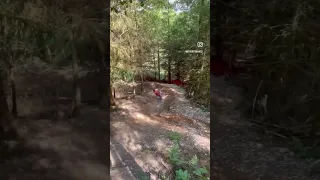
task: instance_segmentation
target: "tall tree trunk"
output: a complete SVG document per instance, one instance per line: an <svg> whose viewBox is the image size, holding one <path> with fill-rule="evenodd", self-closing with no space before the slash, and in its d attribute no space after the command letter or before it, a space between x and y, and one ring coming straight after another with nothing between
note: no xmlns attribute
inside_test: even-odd
<svg viewBox="0 0 320 180"><path fill-rule="evenodd" d="M171 80L171 54L170 56L171 52L168 53L170 53L168 59L168 81L170 84Z"/></svg>
<svg viewBox="0 0 320 180"><path fill-rule="evenodd" d="M107 99L108 95L110 96L110 101L111 105L114 105L114 100L112 94L112 86L111 82L110 85L106 82L108 82L108 74L109 76L108 68L106 62L106 58L108 54L107 50L107 46L104 40L98 40L99 49L101 58L99 64L100 75L99 82L99 90L100 88L99 97L99 103L100 107L105 107L107 106L106 103L109 103Z"/></svg>
<svg viewBox="0 0 320 180"><path fill-rule="evenodd" d="M141 50L138 51L138 52L140 60L140 71L139 71L141 82L140 87L140 91L142 95L143 93L144 88L143 90L144 77L143 64L144 60L145 61L141 54Z"/></svg>
<svg viewBox="0 0 320 180"><path fill-rule="evenodd" d="M170 49L169 48L168 63L168 82L171 83L171 52L172 54L171 49L171 47L169 47ZM170 28L170 17L169 10L170 4L169 0L168 1L168 10L167 8L168 12L168 17L167 21L168 29ZM170 42L170 33L168 33L168 39Z"/></svg>
<svg viewBox="0 0 320 180"><path fill-rule="evenodd" d="M46 45L46 49L47 53L46 51L47 58L49 62L50 65L52 62L52 54L51 50L48 45Z"/></svg>
<svg viewBox="0 0 320 180"><path fill-rule="evenodd" d="M224 8L224 5L218 1L215 1L216 8L215 9L216 11L215 18L216 16L215 21L216 21L215 24L217 27L216 26L215 38L213 43L215 47L215 54L218 60L223 58L223 53L224 49L223 45L222 34L220 26L221 22L222 12L224 12L225 11L221 8Z"/></svg>
<svg viewBox="0 0 320 180"><path fill-rule="evenodd" d="M108 87L109 91L110 103L113 107L115 104L114 96L112 94L112 87L111 83L109 89Z"/></svg>
<svg viewBox="0 0 320 180"><path fill-rule="evenodd" d="M158 46L158 51L157 52L158 56L157 61L158 59L158 76L159 82L161 79L160 80L161 77L161 69L160 64L161 66L160 59L160 46Z"/></svg>
<svg viewBox="0 0 320 180"><path fill-rule="evenodd" d="M140 87L141 94L143 94L143 86L144 80L143 79L143 75L144 74L140 73L141 82Z"/></svg>
<svg viewBox="0 0 320 180"><path fill-rule="evenodd" d="M106 62L107 48L104 41L100 40L98 42L101 59L100 64L101 65L103 66L99 68L103 68L103 70L107 70L108 67L107 66Z"/></svg>
<svg viewBox="0 0 320 180"><path fill-rule="evenodd" d="M199 16L199 22L197 23L199 23L198 27L199 25L198 34L198 42L202 42L203 38L202 37L202 25L201 27L202 23L203 15L202 16L202 11L200 11ZM206 58L201 58L200 54L197 54L198 58L198 59L202 59L201 67L201 71L203 71L205 64ZM201 6L204 7L204 0L201 0ZM204 52L203 53L204 55Z"/></svg>
<svg viewBox="0 0 320 180"><path fill-rule="evenodd" d="M199 25L198 32L198 41L201 41L202 39L201 33L202 29L201 27L202 23L202 17L203 19L202 15L202 11L200 11L199 14L199 19L198 24L199 22L198 27ZM201 0L201 5L203 8L204 4L204 0Z"/></svg>
<svg viewBox="0 0 320 180"><path fill-rule="evenodd" d="M72 116L74 117L79 115L80 110L79 110L81 103L81 90L79 86L79 71L78 62L77 51L75 46L75 42L74 42L72 44L72 58L73 76L73 82L74 94L72 106ZM73 40L74 41L74 38Z"/></svg>
<svg viewBox="0 0 320 180"><path fill-rule="evenodd" d="M18 138L18 135L15 128L13 126L13 119L10 113L9 107L7 102L6 95L4 89L4 80L2 72L0 72L0 144L1 144L3 140L14 139Z"/></svg>
<svg viewBox="0 0 320 180"><path fill-rule="evenodd" d="M154 64L154 77L156 80L157 76L157 64L156 66L157 62L156 64L156 59L154 55L154 51L152 51L152 57Z"/></svg>
<svg viewBox="0 0 320 180"><path fill-rule="evenodd" d="M233 70L233 64L234 64L237 53L236 48L232 48L231 50L230 48L230 53L229 64L229 68L231 71L232 74Z"/></svg>
<svg viewBox="0 0 320 180"><path fill-rule="evenodd" d="M181 75L181 71L180 73L181 69L180 67L181 65L181 61L179 60L177 61L176 62L176 79L179 79L180 80L181 76L180 78Z"/></svg>
<svg viewBox="0 0 320 180"><path fill-rule="evenodd" d="M15 78L14 73L14 69L12 66L10 69L10 78L11 92L12 108L11 112L14 117L17 117L18 113L17 112L17 102L16 91Z"/></svg>

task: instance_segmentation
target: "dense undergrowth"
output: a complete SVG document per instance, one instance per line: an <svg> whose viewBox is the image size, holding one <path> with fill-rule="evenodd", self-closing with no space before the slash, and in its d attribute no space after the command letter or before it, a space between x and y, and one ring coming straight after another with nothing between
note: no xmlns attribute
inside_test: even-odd
<svg viewBox="0 0 320 180"><path fill-rule="evenodd" d="M167 175L168 177L164 176L160 178L163 180L167 180L171 177L176 180L186 180L197 179L202 180L209 179L209 175L210 175L209 171L204 167L199 166L199 160L197 156L195 155L192 157L186 157L189 159L184 159L181 154L180 150L180 144L179 146L182 136L182 135L176 132L171 132L169 136L170 140L173 142L173 146L169 149L168 156L168 158L170 162L173 166L173 174Z"/></svg>
<svg viewBox="0 0 320 180"><path fill-rule="evenodd" d="M247 102L256 107L261 106L266 106L265 111L254 114L254 118L250 112L248 118L258 120L275 133L287 138L288 142L291 142L293 138L298 139L307 147L317 149L320 145L318 140L320 136L320 114L318 110L320 107L319 55L320 57L319 44L319 26L316 26L316 21L313 17L319 16L318 8L320 3L313 1L269 1L262 2L248 0L239 2L232 1L228 3L221 3L217 2L217 7L214 11L215 16L214 23L220 23L214 35L223 39L223 44L235 53L235 60L241 60L240 64L247 69L248 79L240 79L241 84L248 87L248 92L244 95ZM267 103L261 104L261 99L267 95ZM219 42L219 38L215 38L215 47L218 47ZM218 12L217 9L224 9L225 13ZM290 8L285 8L288 4L290 4ZM229 53L231 57L233 53Z"/></svg>

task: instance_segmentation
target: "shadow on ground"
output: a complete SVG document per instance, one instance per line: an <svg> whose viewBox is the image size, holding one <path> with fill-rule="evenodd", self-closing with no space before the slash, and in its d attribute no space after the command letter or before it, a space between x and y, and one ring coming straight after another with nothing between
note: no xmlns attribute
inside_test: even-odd
<svg viewBox="0 0 320 180"><path fill-rule="evenodd" d="M168 162L168 153L173 144L169 136L174 132L179 132L182 136L180 145L181 149L181 154L183 158L190 158L197 155L200 160L200 164L206 166L208 169L209 163L210 132L209 123L202 122L184 117L181 115L169 113L165 113L160 116L155 115L156 106L157 102L155 97L152 93L152 89L149 83L145 83L144 88L145 92L132 98L124 99L126 98L116 99L118 110L111 113L111 133L113 138L124 146L129 153L133 156L138 165L146 172L150 173L150 179L156 179L160 175L171 174L171 166Z"/></svg>
<svg viewBox="0 0 320 180"><path fill-rule="evenodd" d="M49 180L105 180L110 179L109 170L110 165L109 150L109 113L104 110L84 105L78 118L68 119L68 114L71 109L72 81L72 71L65 69L56 69L48 68L46 65L34 67L31 65L18 72L16 79L18 102L18 112L21 117L15 121L17 125L19 133L25 140L25 145L21 148L20 152L14 155L5 161L0 163L0 179L21 179L32 180L36 179ZM83 71L84 74L80 83L84 103L87 101L98 101L99 85L101 79L97 75ZM62 109L65 115L60 119L55 117L57 113ZM58 100L62 97L62 102Z"/></svg>
<svg viewBox="0 0 320 180"><path fill-rule="evenodd" d="M80 117L72 119L68 122L57 122L53 123L49 120L39 120L29 123L25 127L25 131L21 133L26 140L25 147L22 148L23 153L6 161L0 165L1 170L0 179L7 179L8 176L12 179L40 179L47 180L55 179L85 180L89 179L96 180L110 179L109 172L110 163L109 152L109 131L107 123L109 122L108 114L95 108L84 108Z"/></svg>
<svg viewBox="0 0 320 180"><path fill-rule="evenodd" d="M235 87L220 80L215 77L211 77L211 91L211 122L211 128L213 140L211 146L211 164L212 168L211 179L224 180L242 179L245 180L254 180L258 179L263 180L285 180L289 179L294 180L308 180L313 179L306 173L311 161L299 159L296 155L287 148L285 143L281 143L281 141L277 140L272 136L261 133L249 120L241 116L239 110L235 109L242 98L241 91Z"/></svg>

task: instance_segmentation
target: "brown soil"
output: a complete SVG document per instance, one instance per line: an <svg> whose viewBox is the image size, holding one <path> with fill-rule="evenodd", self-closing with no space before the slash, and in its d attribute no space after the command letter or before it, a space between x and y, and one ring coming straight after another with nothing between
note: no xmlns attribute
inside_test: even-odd
<svg viewBox="0 0 320 180"><path fill-rule="evenodd" d="M308 169L313 160L307 160L299 159L288 147L287 142L274 136L265 134L244 117L241 116L239 110L235 110L242 100L241 91L240 89L227 84L222 80L215 77L211 77L211 100L212 104L211 111L211 130L212 134L211 155L211 164L212 168L211 179L222 180L273 180L315 180L320 179L320 177L311 177L308 173Z"/></svg>
<svg viewBox="0 0 320 180"><path fill-rule="evenodd" d="M16 79L18 100L18 113L20 117L14 121L22 138L21 142L13 141L6 142L12 149L7 153L2 151L0 154L0 179L19 180L104 180L110 179L109 137L108 123L110 122L108 110L104 110L86 105L82 107L80 117L69 119L67 114L71 112L72 78L72 74L70 70L66 69L55 70L38 61L37 65L28 65L28 68L21 67L18 72ZM82 89L84 102L97 101L97 90L96 78L93 76L87 80L82 79L80 84Z"/></svg>
<svg viewBox="0 0 320 180"><path fill-rule="evenodd" d="M44 119L34 120L36 119L25 120L21 120L19 129L22 136L25 140L23 147L16 147L15 154L10 153L11 157L6 157L5 161L0 164L0 179L18 179L33 180L37 179L42 180L85 180L89 179L96 180L103 180L110 179L109 174L110 161L108 156L109 146L109 131L107 128L108 118L108 113L106 113L94 108L86 108L82 110L82 115L78 118L67 121L62 121L53 123L51 120Z"/></svg>
<svg viewBox="0 0 320 180"><path fill-rule="evenodd" d="M320 177L312 177L308 175L308 169L314 160L301 160L287 147L286 143L281 141L277 138L264 134L245 118L241 117L239 110L234 110L236 102L241 102L242 98L238 89L215 79L211 78L212 95L211 122L208 114L185 99L181 90L169 85L157 84L160 88L165 88L167 92L177 97L174 105L170 112L166 112L159 116L154 115L156 100L151 90L151 83L144 83L144 92L132 98L132 88L117 89L117 95L116 102L119 109L111 113L111 135L117 142L121 143L144 171L150 173L151 179L155 179L158 174L172 174L170 165L168 161L168 151L173 143L168 139L171 131L182 133L181 149L183 157L190 158L195 154L201 159L201 164L207 167L211 158L211 179L224 180L244 179L251 180L261 179L272 180L316 180ZM17 119L16 123L19 129L19 134L24 138L24 143L18 144L14 141L7 142L16 148L8 154L1 153L0 172L0 179L49 180L105 180L110 179L109 172L110 167L109 148L109 132L108 125L110 121L108 112L94 107L84 106L79 117L74 119L60 118L52 118L55 112L62 111L66 115L71 106L69 100L65 103L52 103L52 96L70 97L72 93L70 73L67 79L64 74L69 74L64 71L54 71L45 68L33 69L27 68L30 72L18 76L17 81L18 107L19 114L28 118ZM84 102L96 102L96 85L87 85L93 82L93 78L87 82L83 82ZM41 74L32 74L32 72L38 72L42 70L46 71ZM210 148L210 124L212 136ZM135 90L139 94L139 87Z"/></svg>
<svg viewBox="0 0 320 180"><path fill-rule="evenodd" d="M177 132L182 135L181 146L181 153L184 158L191 159L193 155L197 155L202 165L209 169L210 145L210 129L209 116L207 117L207 121L203 121L195 119L189 118L187 113L183 114L183 113L172 112L174 109L178 109L179 104L182 104L185 100L180 92L176 91L174 87L162 84L155 84L159 88L164 88L163 92L177 97L175 103L172 108L173 110L170 112L165 112L159 116L155 116L156 104L156 98L152 91L150 83L144 83L144 91L141 95L137 95L133 98L125 99L119 97L116 101L119 110L112 112L111 117L111 129L113 138L122 144L144 171L150 173L150 179L156 179L160 175L165 175L172 174L171 169L172 168L168 160L168 152L174 143L169 138L171 132ZM184 109L184 111L193 111L193 107L189 106L190 109Z"/></svg>

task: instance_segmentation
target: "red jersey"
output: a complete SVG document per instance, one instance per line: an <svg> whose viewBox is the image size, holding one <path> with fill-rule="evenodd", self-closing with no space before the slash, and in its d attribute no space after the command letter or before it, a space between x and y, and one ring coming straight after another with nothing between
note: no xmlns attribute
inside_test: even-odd
<svg viewBox="0 0 320 180"><path fill-rule="evenodd" d="M152 91L156 94L154 95L161 97L161 92L157 89L156 89Z"/></svg>

